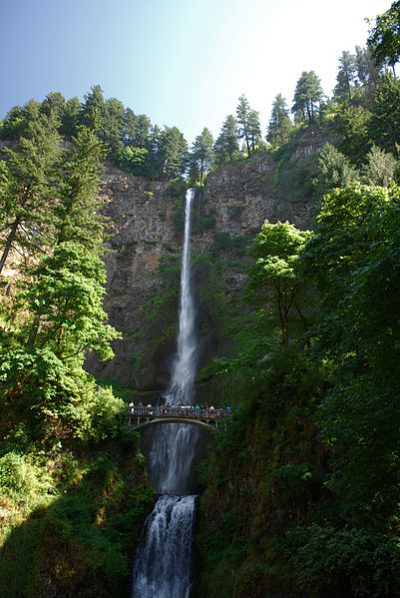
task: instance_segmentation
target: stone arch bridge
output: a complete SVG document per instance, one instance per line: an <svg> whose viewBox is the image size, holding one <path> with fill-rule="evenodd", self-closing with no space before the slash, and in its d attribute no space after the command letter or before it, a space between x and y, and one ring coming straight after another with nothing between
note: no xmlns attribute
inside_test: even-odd
<svg viewBox="0 0 400 598"><path fill-rule="evenodd" d="M215 432L220 426L225 428L230 415L230 409L197 408L192 406L177 406L166 405L155 407L131 407L129 412L128 423L134 430L142 430L148 427L161 424L172 423L181 423L198 426L211 432Z"/></svg>

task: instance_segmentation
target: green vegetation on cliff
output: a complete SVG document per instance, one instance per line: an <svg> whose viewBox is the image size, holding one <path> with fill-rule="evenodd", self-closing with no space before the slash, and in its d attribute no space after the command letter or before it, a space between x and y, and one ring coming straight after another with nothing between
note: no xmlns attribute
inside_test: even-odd
<svg viewBox="0 0 400 598"><path fill-rule="evenodd" d="M210 355L203 354L198 389L204 379L215 392L217 406L233 405L231 424L217 436L214 453L200 473L203 486L197 530L199 572L196 596L226 598L301 598L381 598L400 595L400 563L398 490L400 481L399 406L399 314L400 197L399 184L400 82L390 70L398 60L398 1L378 20L366 48L342 52L334 96L324 100L317 73L304 70L297 83L291 113L284 97L277 94L264 145L258 114L241 95L235 117L229 114L215 143L205 128L191 150L177 127L161 129L114 98L105 100L100 86L94 86L82 102L52 92L42 104L34 101L12 109L0 125L3 159L0 163L0 518L0 586L5 597L120 596L128 589L129 561L153 498L135 436L123 427L126 405L109 386L100 385L82 368L87 351L106 361L113 355L110 343L119 335L108 323L102 304L104 289L104 221L97 193L103 155L126 171L149 179L146 195L151 200L153 179L170 180L169 194L176 199L175 232L180 233L184 175L202 187L208 172L226 163L256 163L258 153L267 152L276 162L274 181L277 196L315 199L316 217L312 232L299 231L289 223L264 223L249 255L245 255L249 239L216 232L214 244L194 258L195 289L198 300L198 328L219 357L209 364ZM175 256L168 254L161 266L161 293L152 299L142 328L156 329L151 347L136 358L143 360L172 347L175 323L162 317L176 305L178 270ZM214 216L195 213L193 234L214 226ZM245 304L239 301L245 266L249 263Z"/></svg>
<svg viewBox="0 0 400 598"><path fill-rule="evenodd" d="M216 371L226 375L224 400L237 403L228 430L219 436L216 451L201 478L209 481L202 497L197 539L201 573L196 595L230 597L261 596L302 596L342 598L397 595L400 590L400 566L398 491L400 480L399 456L400 450L397 431L399 382L398 359L400 313L398 304L399 232L400 189L394 185L388 188L355 185L343 190L337 189L325 194L315 232L300 244L293 244L289 235L277 246L273 243L283 225L265 223L255 243L256 265L249 271L248 294L257 309L253 316L258 324L241 330L242 353L233 360L216 360ZM289 296L293 302L288 310L293 324L286 326L281 314ZM254 301L254 292L266 286L268 293ZM264 330L267 335L263 342L253 333ZM304 313L308 323L304 331Z"/></svg>
<svg viewBox="0 0 400 598"><path fill-rule="evenodd" d="M107 387L100 387L83 368L86 352L91 351L104 361L113 356L110 342L120 334L109 324L102 306L105 278L103 261L104 219L100 214L98 194L103 148L92 129L81 125L67 147L63 147L57 132L58 124L52 111L49 117L44 112L29 120L14 149L6 149L2 169L0 201L3 207L0 231L2 245L0 311L0 504L0 584L2 596L11 598L84 595L91 596L120 596L129 582L131 556L140 536L141 527L152 502L152 493L138 448L136 436L123 428L127 405Z"/></svg>

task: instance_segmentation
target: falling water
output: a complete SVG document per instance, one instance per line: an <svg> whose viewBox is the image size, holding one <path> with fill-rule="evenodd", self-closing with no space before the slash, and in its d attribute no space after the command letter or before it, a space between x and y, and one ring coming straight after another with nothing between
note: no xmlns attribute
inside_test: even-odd
<svg viewBox="0 0 400 598"><path fill-rule="evenodd" d="M132 598L189 598L191 586L192 556L192 535L195 506L195 495L182 496L189 491L189 476L199 435L197 429L187 424L165 424L158 427L153 437L150 456L151 480L157 491L162 493L145 525L143 539L137 551L134 564ZM170 386L166 398L167 405L184 405L193 404L196 362L195 310L190 285L190 226L191 206L194 196L194 190L190 189L186 192L184 245L182 257L180 296L179 327L177 342L177 351L173 364Z"/></svg>
<svg viewBox="0 0 400 598"><path fill-rule="evenodd" d="M173 366L171 382L167 397L167 402L174 405L185 404L192 404L196 364L196 341L194 325L195 321L195 313L193 300L190 283L190 240L191 228L190 223L191 211L191 207L194 196L194 189L189 189L186 193L185 218L185 228L184 245L182 257L179 322L179 329L177 343L177 352Z"/></svg>
<svg viewBox="0 0 400 598"><path fill-rule="evenodd" d="M159 498L152 513L147 520L144 531L144 539L136 555L134 574L134 596L142 598L189 598L191 586L191 573L192 533L194 514L195 496L174 496L164 495Z"/></svg>

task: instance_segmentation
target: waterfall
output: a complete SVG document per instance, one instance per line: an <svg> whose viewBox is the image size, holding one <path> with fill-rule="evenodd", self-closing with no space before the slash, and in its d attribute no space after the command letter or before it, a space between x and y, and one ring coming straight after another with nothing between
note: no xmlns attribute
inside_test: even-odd
<svg viewBox="0 0 400 598"><path fill-rule="evenodd" d="M189 598L191 586L192 556L192 533L195 504L195 496L172 496L164 495L159 498L152 513L147 520L144 529L144 539L137 551L133 576L135 592L134 596L142 598Z"/></svg>
<svg viewBox="0 0 400 598"><path fill-rule="evenodd" d="M185 223L184 246L182 256L180 293L179 328L177 343L177 352L173 366L171 382L169 390L167 394L167 403L175 405L184 404L192 404L196 364L196 341L194 325L195 323L195 313L193 300L190 283L190 241L191 227L190 223L191 213L191 208L194 196L194 189L190 189L186 192L185 215Z"/></svg>
<svg viewBox="0 0 400 598"><path fill-rule="evenodd" d="M154 435L150 454L151 480L157 491L163 494L158 500L153 511L146 521L141 543L136 553L133 574L132 598L189 598L191 586L193 521L195 510L195 496L187 495L191 468L199 435L197 428L186 424L165 424L158 427ZM181 269L179 323L176 355L173 362L171 381L166 397L167 404L176 405L194 404L194 384L196 369L195 310L190 284L190 231L191 206L195 194L193 189L188 189L185 198L185 227Z"/></svg>

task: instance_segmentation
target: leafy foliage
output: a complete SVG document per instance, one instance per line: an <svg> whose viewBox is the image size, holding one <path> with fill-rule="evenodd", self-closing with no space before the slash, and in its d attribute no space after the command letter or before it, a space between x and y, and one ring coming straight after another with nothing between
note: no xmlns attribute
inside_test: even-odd
<svg viewBox="0 0 400 598"><path fill-rule="evenodd" d="M104 251L104 219L101 215L98 193L104 147L101 139L110 147L114 158L121 149L124 109L117 100L104 101L98 85L86 99L84 110L74 99L66 103L61 94L50 94L41 105L32 101L22 108L11 111L2 127L3 138L19 140L2 150L6 159L0 163L0 242L3 251L0 269L5 265L12 248L26 257L13 263L18 280L7 294L1 287L0 350L0 506L2 516L0 535L0 583L4 597L47 595L50 585L54 594L93 592L98 596L122 595L128 584L130 555L139 539L141 526L150 506L152 494L136 444L137 436L122 431L126 408L124 400L115 396L109 386L100 386L82 369L86 354L91 350L105 361L114 355L109 343L121 335L108 323L102 304L105 288ZM63 144L57 130L72 137Z"/></svg>
<svg viewBox="0 0 400 598"><path fill-rule="evenodd" d="M396 0L386 12L376 17L375 25L370 32L368 40L368 45L377 61L381 64L390 66L394 68L400 57L400 44L399 40L400 26L400 3Z"/></svg>
<svg viewBox="0 0 400 598"><path fill-rule="evenodd" d="M318 189L322 196L328 190L338 187L343 188L355 183L358 177L356 170L352 167L349 159L340 152L331 143L326 143L318 159L320 173Z"/></svg>
<svg viewBox="0 0 400 598"><path fill-rule="evenodd" d="M289 315L292 309L296 309L300 317L306 323L300 307L301 285L301 279L298 268L299 260L299 255L310 233L300 231L287 222L273 225L266 220L262 226L260 234L256 237L251 254L257 258L257 263L250 270L247 291L247 296L253 303L255 302L264 310L272 309L279 319L282 343L286 344L289 340Z"/></svg>

